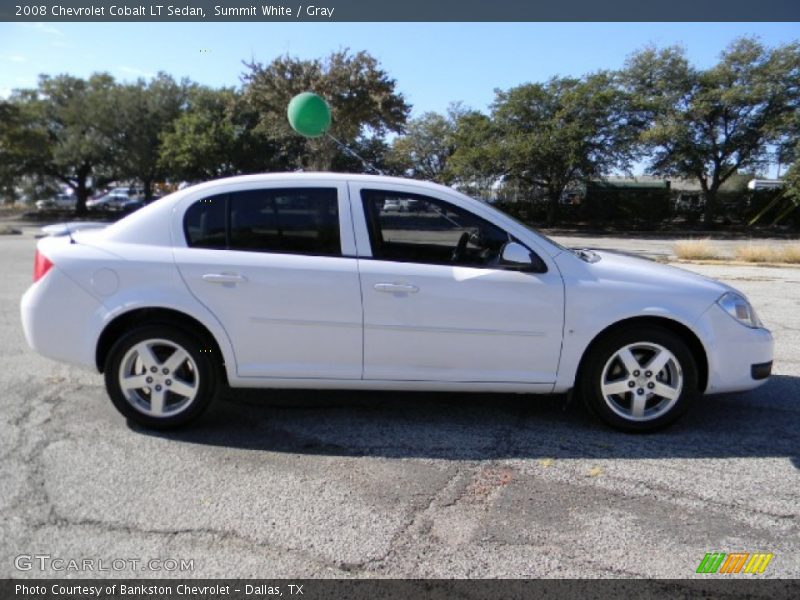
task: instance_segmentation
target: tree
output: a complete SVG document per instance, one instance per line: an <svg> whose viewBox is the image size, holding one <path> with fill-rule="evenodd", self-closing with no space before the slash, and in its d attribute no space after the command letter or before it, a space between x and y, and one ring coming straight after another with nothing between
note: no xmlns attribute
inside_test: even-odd
<svg viewBox="0 0 800 600"><path fill-rule="evenodd" d="M582 78L553 78L545 83L529 83L504 91L497 90L490 117L468 112L459 121L455 137L457 148L452 158L453 167L461 180L476 176L498 180L530 190L542 189L548 199L547 223L551 225L556 221L559 202L568 185L592 177L601 177L615 168L625 168L631 160L632 136L624 95L616 84L613 74L602 72Z"/></svg>
<svg viewBox="0 0 800 600"><path fill-rule="evenodd" d="M408 123L406 134L398 137L393 141L389 160L394 170L411 177L447 184L453 181L453 173L448 167L448 162L455 151L455 141L456 125L459 118L465 115L466 111L457 104L452 104L446 116L433 112L426 113Z"/></svg>
<svg viewBox="0 0 800 600"><path fill-rule="evenodd" d="M389 157L391 150L384 138L376 135L370 136L361 136L347 146L351 152L340 152L335 155L331 164L331 170L335 172L344 172L359 173L370 172L395 175L400 174L391 162Z"/></svg>
<svg viewBox="0 0 800 600"><path fill-rule="evenodd" d="M186 82L179 84L171 77L164 73L160 73L148 83L141 79L133 84L122 85L118 89L118 106L117 121L119 128L115 142L117 146L116 153L115 170L120 179L138 179L143 185L145 200L151 199L153 194L153 183L165 178L164 164L159 160L162 135L180 115L186 96Z"/></svg>
<svg viewBox="0 0 800 600"><path fill-rule="evenodd" d="M31 116L26 113L24 105L19 101L0 101L0 194L6 202L12 203L17 199L18 189L18 182L28 173L33 171L36 167L34 160L37 155L43 153L42 147L46 141L44 136L33 130Z"/></svg>
<svg viewBox="0 0 800 600"><path fill-rule="evenodd" d="M276 143L254 132L259 118L243 101L240 93L231 88L214 89L194 84L187 91L186 104L182 113L162 135L159 166L173 179L195 181L269 170L284 170L291 164Z"/></svg>
<svg viewBox="0 0 800 600"><path fill-rule="evenodd" d="M18 173L53 178L73 188L76 198L76 213L81 214L86 212L85 202L89 194L89 181L98 171L111 168L114 161L114 142L116 134L116 84L110 75L101 73L93 75L87 80L65 75L54 77L40 76L38 89L16 91L11 98L17 120L16 135L20 135L13 149Z"/></svg>
<svg viewBox="0 0 800 600"><path fill-rule="evenodd" d="M705 201L704 222L711 227L715 217L717 194L722 184L738 171L762 169L769 160L772 147L784 138L786 127L796 117L800 101L800 44L794 43L770 49L752 39L738 39L727 48L716 65L702 71L690 66L682 49L674 47L661 50L650 48L633 55L627 62L622 75L633 99L634 118L644 125L640 141L652 155L648 171L657 175L695 179L701 185Z"/></svg>
<svg viewBox="0 0 800 600"><path fill-rule="evenodd" d="M284 154L291 157L296 167L326 170L331 168L337 155L343 153L328 136L307 140L290 130L286 115L286 108L292 97L304 91L313 91L326 99L332 110L332 123L329 133L344 144L353 144L360 140L383 136L387 132L402 133L410 109L402 94L395 90L396 83L380 66L375 58L364 51L352 54L346 49L332 54L324 60L302 60L286 56L276 58L267 66L254 62L244 64L250 70L243 75L245 104L258 115L256 132L278 144Z"/></svg>

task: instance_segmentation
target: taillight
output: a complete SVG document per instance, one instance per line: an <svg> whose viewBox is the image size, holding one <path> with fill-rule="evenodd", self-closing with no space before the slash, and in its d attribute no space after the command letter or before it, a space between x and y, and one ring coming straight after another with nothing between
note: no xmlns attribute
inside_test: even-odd
<svg viewBox="0 0 800 600"><path fill-rule="evenodd" d="M37 249L35 255L34 264L33 281L36 282L47 274L48 271L53 267L53 263L43 254Z"/></svg>

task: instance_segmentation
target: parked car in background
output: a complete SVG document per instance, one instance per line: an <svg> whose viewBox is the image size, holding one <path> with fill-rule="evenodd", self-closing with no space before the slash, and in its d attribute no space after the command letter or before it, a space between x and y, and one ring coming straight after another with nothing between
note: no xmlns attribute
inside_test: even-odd
<svg viewBox="0 0 800 600"><path fill-rule="evenodd" d="M106 193L91 199L87 200L86 205L89 210L121 210L125 204L132 200L142 200L144 196L143 190L139 188L122 186L113 188Z"/></svg>
<svg viewBox="0 0 800 600"><path fill-rule="evenodd" d="M390 198L385 200L382 207L382 211L387 212L399 212L403 210L403 206L400 200Z"/></svg>
<svg viewBox="0 0 800 600"><path fill-rule="evenodd" d="M60 193L52 198L48 199L39 200L35 202L36 210L49 210L53 209L68 210L74 209L76 205L76 199L74 195L65 193Z"/></svg>
<svg viewBox="0 0 800 600"><path fill-rule="evenodd" d="M444 186L399 178L331 173L297 173L234 177L186 188L149 205L106 228L40 239L34 261L34 282L21 300L22 325L29 345L44 356L103 372L108 395L118 410L130 420L158 429L189 423L206 409L224 383L234 388L365 389L470 392L565 393L573 389L604 422L626 431L649 431L668 426L705 394L749 390L765 382L772 368L773 340L744 295L727 285L677 268L613 252L567 249L494 208ZM404 201L414 201L414 212L397 212Z"/></svg>

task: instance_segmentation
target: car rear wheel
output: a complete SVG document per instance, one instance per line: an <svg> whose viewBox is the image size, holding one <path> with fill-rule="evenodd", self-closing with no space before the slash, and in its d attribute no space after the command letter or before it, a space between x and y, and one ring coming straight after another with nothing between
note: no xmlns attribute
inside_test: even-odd
<svg viewBox="0 0 800 600"><path fill-rule="evenodd" d="M580 391L587 406L609 425L622 430L638 432L653 431L666 427L682 415L698 395L698 370L694 357L685 342L673 332L659 327L644 327L617 331L603 338L591 348L581 371Z"/></svg>
<svg viewBox="0 0 800 600"><path fill-rule="evenodd" d="M105 382L108 393L115 407L127 418L147 427L163 429L183 425L199 417L215 397L218 385L217 367L213 359L214 354L208 351L207 345L181 330L170 326L148 325L136 329L121 337L110 350L105 366Z"/></svg>

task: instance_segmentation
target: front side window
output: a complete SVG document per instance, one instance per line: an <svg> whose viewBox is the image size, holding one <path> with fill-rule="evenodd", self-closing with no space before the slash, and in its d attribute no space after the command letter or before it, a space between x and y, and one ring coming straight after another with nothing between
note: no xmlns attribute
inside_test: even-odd
<svg viewBox="0 0 800 600"><path fill-rule="evenodd" d="M337 192L336 188L289 188L285 189L260 189L235 192L198 201L187 210L185 224L188 245L192 247L225 248L232 250L294 254L341 256Z"/></svg>
<svg viewBox="0 0 800 600"><path fill-rule="evenodd" d="M508 234L498 227L467 211L443 201L420 195L380 190L362 190L362 199L368 221L373 257L384 260L419 263L484 267L497 265L502 248L509 239Z"/></svg>

